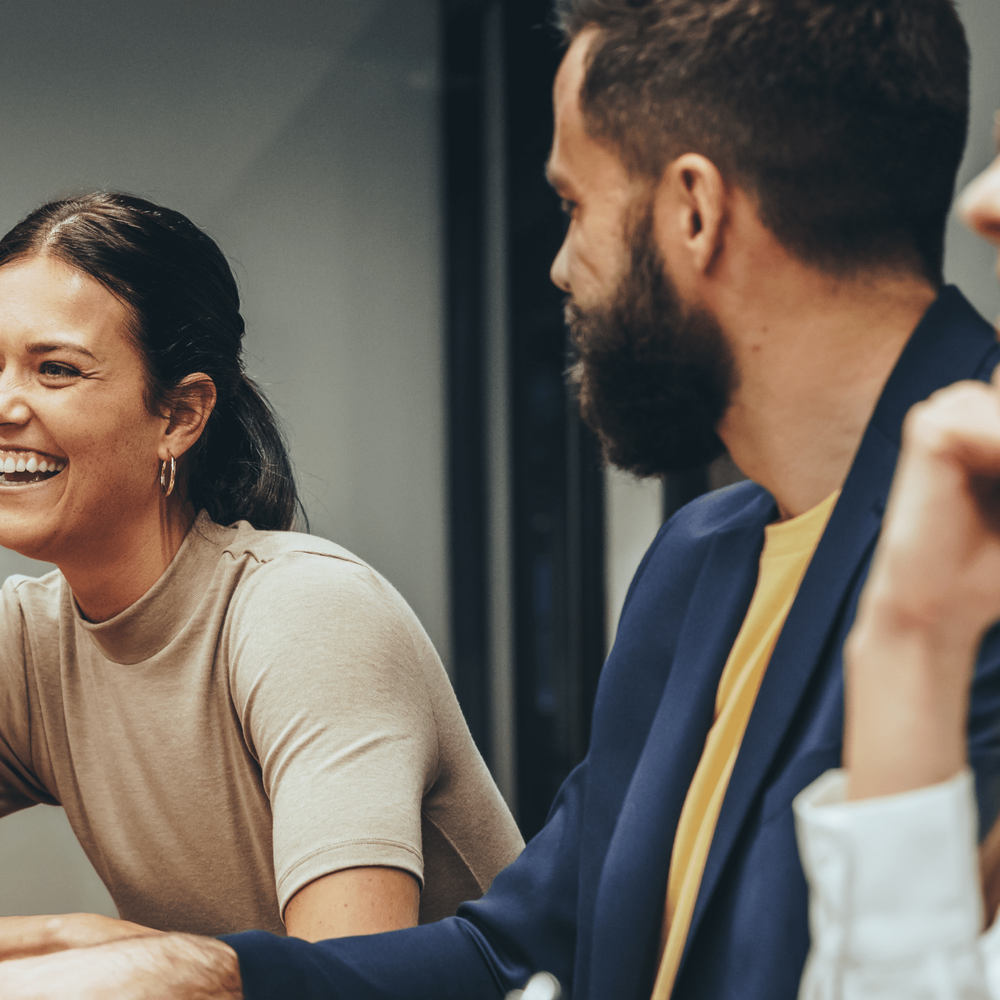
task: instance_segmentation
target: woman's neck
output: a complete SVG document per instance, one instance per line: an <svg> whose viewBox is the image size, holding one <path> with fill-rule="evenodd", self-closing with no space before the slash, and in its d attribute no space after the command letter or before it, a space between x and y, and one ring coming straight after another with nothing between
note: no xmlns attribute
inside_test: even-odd
<svg viewBox="0 0 1000 1000"><path fill-rule="evenodd" d="M109 620L128 608L148 592L164 573L177 553L197 515L191 504L165 502L153 517L139 520L103 537L97 551L75 553L72 559L59 562L59 568L69 584L81 613L91 623L100 623Z"/></svg>

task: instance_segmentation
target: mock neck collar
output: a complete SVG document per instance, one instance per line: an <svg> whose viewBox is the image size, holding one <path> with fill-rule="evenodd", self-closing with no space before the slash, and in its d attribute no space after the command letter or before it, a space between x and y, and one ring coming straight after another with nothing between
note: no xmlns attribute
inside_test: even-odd
<svg viewBox="0 0 1000 1000"><path fill-rule="evenodd" d="M66 591L77 627L87 634L107 659L117 663L130 665L148 660L166 647L188 622L207 591L222 552L235 530L216 525L203 510L198 515L171 563L150 590L137 601L108 621L94 624L84 619L67 585Z"/></svg>

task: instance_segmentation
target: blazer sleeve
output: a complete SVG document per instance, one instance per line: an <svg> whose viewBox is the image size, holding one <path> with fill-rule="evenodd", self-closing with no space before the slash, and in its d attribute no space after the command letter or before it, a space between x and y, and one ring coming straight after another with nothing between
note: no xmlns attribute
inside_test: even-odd
<svg viewBox="0 0 1000 1000"><path fill-rule="evenodd" d="M343 938L313 944L256 931L222 937L239 956L245 1000L370 1000L500 1000L509 989L521 988L535 971L548 970L570 989L575 950L580 837L587 761L572 773L562 787L543 830L528 845L520 858L501 872L483 899L462 905L455 917L415 928L365 937Z"/></svg>

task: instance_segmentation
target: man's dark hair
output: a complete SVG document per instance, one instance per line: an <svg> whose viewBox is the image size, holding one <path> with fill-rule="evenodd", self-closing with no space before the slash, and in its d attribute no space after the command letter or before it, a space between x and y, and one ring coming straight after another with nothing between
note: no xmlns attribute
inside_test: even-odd
<svg viewBox="0 0 1000 1000"><path fill-rule="evenodd" d="M600 29L589 53L580 102L589 133L615 150L633 173L656 180L671 160L688 151L707 155L727 178L756 198L761 219L785 247L803 260L838 275L857 274L867 267L892 267L922 274L936 284L941 280L945 221L967 134L969 48L952 0L556 0L556 21L568 42L589 26Z"/></svg>

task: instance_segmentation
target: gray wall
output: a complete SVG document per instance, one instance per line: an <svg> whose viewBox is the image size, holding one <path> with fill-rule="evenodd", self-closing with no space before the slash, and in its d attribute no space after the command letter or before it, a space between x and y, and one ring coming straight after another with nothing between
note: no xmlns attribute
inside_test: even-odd
<svg viewBox="0 0 1000 1000"><path fill-rule="evenodd" d="M358 552L393 581L416 610L447 661L437 81L437 10L435 0L178 0L165 4L28 0L6 6L0 48L0 231L53 195L98 187L127 189L180 209L210 231L233 258L245 301L251 373L261 381L286 424L313 531ZM0 820L0 913L112 908L56 810L43 807ZM0 550L0 576L44 568Z"/></svg>

